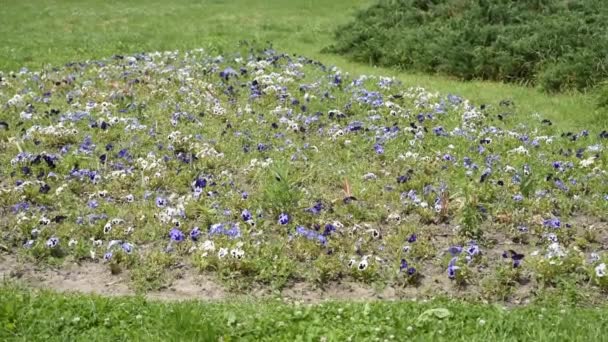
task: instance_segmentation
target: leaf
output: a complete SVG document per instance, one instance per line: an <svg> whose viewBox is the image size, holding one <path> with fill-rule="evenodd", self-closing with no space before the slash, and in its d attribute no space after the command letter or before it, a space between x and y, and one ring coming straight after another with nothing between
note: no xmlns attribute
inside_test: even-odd
<svg viewBox="0 0 608 342"><path fill-rule="evenodd" d="M434 319L438 319L441 320L449 317L453 314L448 309L442 308L437 308L433 309L430 309L423 312L418 318L416 324L419 327L424 325L427 323L434 321Z"/></svg>
<svg viewBox="0 0 608 342"><path fill-rule="evenodd" d="M433 309L431 310L432 312L435 316L436 317L440 319L443 319L451 316L452 313L447 309L443 308L436 308L438 309Z"/></svg>

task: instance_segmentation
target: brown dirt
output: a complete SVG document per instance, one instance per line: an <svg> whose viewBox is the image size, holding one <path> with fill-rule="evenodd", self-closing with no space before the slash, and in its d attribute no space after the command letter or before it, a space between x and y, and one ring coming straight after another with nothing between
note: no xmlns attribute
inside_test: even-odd
<svg viewBox="0 0 608 342"><path fill-rule="evenodd" d="M307 283L297 282L289 285L279 293L273 293L270 289L260 288L245 294L236 294L229 292L208 276L198 274L192 269L181 269L178 275L169 286L159 291L148 292L145 296L150 299L171 301L194 300L212 301L233 299L241 297L252 298L270 298L278 296L286 302L295 302L313 304L328 300L361 301L386 300L420 300L439 295L464 298L475 298L479 296L477 288L472 286L461 290L447 291L454 288L438 267L429 263L424 269L433 269L432 275L425 277L418 287L387 287L379 289L360 283L345 281L328 284L322 289ZM102 263L65 263L59 268L19 262L15 255L0 255L0 278L36 289L47 289L60 292L93 294L105 296L127 296L137 294L129 285L130 280L128 273L112 275ZM520 292L518 297L527 297L528 291ZM514 303L521 303L518 298Z"/></svg>

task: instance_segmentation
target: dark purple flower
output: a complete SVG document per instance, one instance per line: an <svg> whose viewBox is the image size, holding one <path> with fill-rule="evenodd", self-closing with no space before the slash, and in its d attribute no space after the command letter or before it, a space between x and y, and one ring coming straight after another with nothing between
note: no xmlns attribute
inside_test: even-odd
<svg viewBox="0 0 608 342"><path fill-rule="evenodd" d="M410 243L413 243L417 241L417 237L416 233L412 233L408 239L409 244Z"/></svg>
<svg viewBox="0 0 608 342"><path fill-rule="evenodd" d="M195 190L197 189L201 189L205 188L207 184L207 180L204 178L198 178L193 182L192 186Z"/></svg>
<svg viewBox="0 0 608 342"><path fill-rule="evenodd" d="M316 215L320 214L324 207L323 203L321 201L317 201L312 207L307 209L307 211L315 215Z"/></svg>
<svg viewBox="0 0 608 342"><path fill-rule="evenodd" d="M358 121L354 121L356 122L351 122L348 126L348 130L352 132L355 131L357 131L363 129L363 123Z"/></svg>
<svg viewBox="0 0 608 342"><path fill-rule="evenodd" d="M458 255L462 252L462 247L460 246L451 246L448 250L449 253L454 257Z"/></svg>
<svg viewBox="0 0 608 342"><path fill-rule="evenodd" d="M129 156L128 151L127 149L123 149L119 151L118 156L120 158L124 158Z"/></svg>
<svg viewBox="0 0 608 342"><path fill-rule="evenodd" d="M400 271L402 271L408 268L408 264L406 260L407 259L401 259L400 264Z"/></svg>
<svg viewBox="0 0 608 342"><path fill-rule="evenodd" d="M378 144L376 144L374 145L374 149L377 155L378 154L382 154L384 153L384 149L382 145Z"/></svg>
<svg viewBox="0 0 608 342"><path fill-rule="evenodd" d="M335 76L334 74L333 83L336 85L340 85L342 83L342 79L341 75L337 74Z"/></svg>
<svg viewBox="0 0 608 342"><path fill-rule="evenodd" d="M416 273L416 269L413 267L409 267L407 270L408 275L411 276L415 274Z"/></svg>
<svg viewBox="0 0 608 342"><path fill-rule="evenodd" d="M510 251L505 251L503 254L503 258L508 258L509 256L512 260L513 264L513 268L518 268L520 265L522 261L525 256L524 254L518 253L513 250L508 250Z"/></svg>
<svg viewBox="0 0 608 342"><path fill-rule="evenodd" d="M447 134L442 126L438 126L433 128L433 131L436 136L447 136ZM421 122L425 119L424 118L423 116L421 121L419 117L419 121Z"/></svg>
<svg viewBox="0 0 608 342"><path fill-rule="evenodd" d="M336 231L336 227L332 224L326 224L324 228L323 236L327 236L331 234L332 232Z"/></svg>
<svg viewBox="0 0 608 342"><path fill-rule="evenodd" d="M397 183L401 183L399 184L405 183L410 180L411 176L408 174L404 175L401 175L397 177Z"/></svg>
<svg viewBox="0 0 608 342"><path fill-rule="evenodd" d="M177 228L172 228L169 234L171 241L180 242L184 240L185 238L185 237L182 231Z"/></svg>

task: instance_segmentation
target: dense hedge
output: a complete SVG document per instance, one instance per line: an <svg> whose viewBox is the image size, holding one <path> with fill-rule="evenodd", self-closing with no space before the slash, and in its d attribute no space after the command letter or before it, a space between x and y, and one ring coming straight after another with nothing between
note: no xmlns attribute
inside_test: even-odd
<svg viewBox="0 0 608 342"><path fill-rule="evenodd" d="M604 0L387 0L380 0L377 4L359 12L354 21L338 29L335 34L336 42L327 50L347 55L358 61L367 62L376 65L398 67L404 69L453 75L465 80L482 79L537 85L548 91L561 91L569 89L585 90L608 78L608 1Z"/></svg>

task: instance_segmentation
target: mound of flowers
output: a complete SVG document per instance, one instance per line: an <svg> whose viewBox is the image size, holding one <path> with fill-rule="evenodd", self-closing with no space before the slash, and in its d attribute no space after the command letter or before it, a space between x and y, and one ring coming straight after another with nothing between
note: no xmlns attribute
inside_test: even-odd
<svg viewBox="0 0 608 342"><path fill-rule="evenodd" d="M161 271L180 264L227 279L283 286L297 279L321 284L342 279L412 287L445 280L447 287L478 286L489 296L509 297L519 285L554 286L562 280L608 288L605 272L606 222L601 220L608 211L607 132L597 127L571 133L539 115L520 113L509 99L490 104L474 104L456 95L442 95L398 82L395 78L347 74L309 58L250 48L224 57L202 51L145 53L69 64L62 67L0 74L0 115L2 242L11 253L25 253L39 260L64 259L106 262L113 273L131 269L135 275L155 267Z"/></svg>

